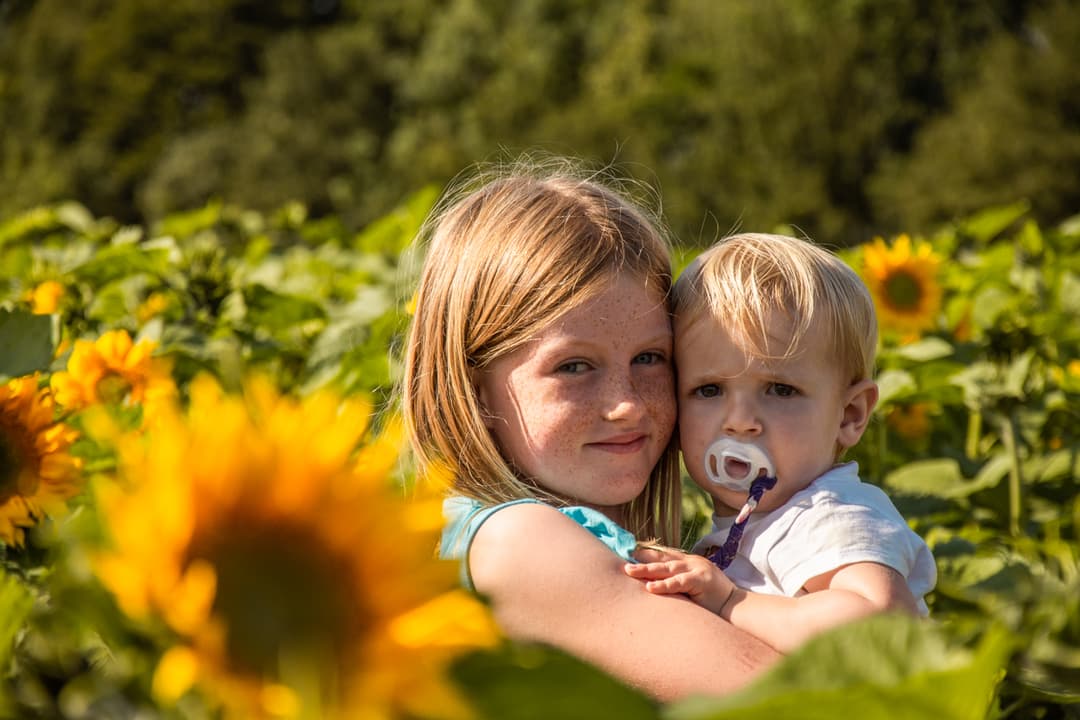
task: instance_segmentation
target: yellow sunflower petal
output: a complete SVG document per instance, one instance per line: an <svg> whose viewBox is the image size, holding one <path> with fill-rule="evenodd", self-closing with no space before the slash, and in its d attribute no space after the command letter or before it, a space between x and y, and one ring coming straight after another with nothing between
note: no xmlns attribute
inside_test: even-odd
<svg viewBox="0 0 1080 720"><path fill-rule="evenodd" d="M170 704L174 703L185 693L194 686L199 674L199 661L196 653L189 648L178 646L170 649L163 655L156 668L152 682L152 691L154 696L161 701Z"/></svg>

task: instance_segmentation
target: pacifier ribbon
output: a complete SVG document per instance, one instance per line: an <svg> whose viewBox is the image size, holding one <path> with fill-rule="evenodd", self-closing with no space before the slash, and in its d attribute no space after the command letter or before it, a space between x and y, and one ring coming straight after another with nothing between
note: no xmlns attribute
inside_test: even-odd
<svg viewBox="0 0 1080 720"><path fill-rule="evenodd" d="M722 570L726 569L732 562L737 552L746 523L765 491L774 487L777 481L776 477L763 476L757 478L751 482L748 499L740 511L723 544L706 557Z"/></svg>

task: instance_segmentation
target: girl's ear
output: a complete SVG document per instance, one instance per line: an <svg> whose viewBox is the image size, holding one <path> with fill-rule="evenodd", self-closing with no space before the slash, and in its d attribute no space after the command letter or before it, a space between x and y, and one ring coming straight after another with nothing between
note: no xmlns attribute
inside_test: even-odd
<svg viewBox="0 0 1080 720"><path fill-rule="evenodd" d="M493 424L495 419L488 410L488 396L487 383L484 382L485 374L482 370L471 366L468 371L469 375L469 379L478 402L479 408L485 427L489 430L493 429Z"/></svg>
<svg viewBox="0 0 1080 720"><path fill-rule="evenodd" d="M845 393L845 402L837 442L845 448L853 447L860 439L868 424L879 394L877 385L870 378L855 383L848 388Z"/></svg>

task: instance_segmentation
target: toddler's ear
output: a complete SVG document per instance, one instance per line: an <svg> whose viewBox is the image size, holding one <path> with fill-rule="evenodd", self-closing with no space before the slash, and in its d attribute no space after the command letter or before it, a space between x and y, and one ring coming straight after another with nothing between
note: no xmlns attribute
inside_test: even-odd
<svg viewBox="0 0 1080 720"><path fill-rule="evenodd" d="M866 379L855 383L846 390L845 397L845 403L837 440L839 444L846 448L852 447L859 441L867 426L878 398L878 387L872 380Z"/></svg>

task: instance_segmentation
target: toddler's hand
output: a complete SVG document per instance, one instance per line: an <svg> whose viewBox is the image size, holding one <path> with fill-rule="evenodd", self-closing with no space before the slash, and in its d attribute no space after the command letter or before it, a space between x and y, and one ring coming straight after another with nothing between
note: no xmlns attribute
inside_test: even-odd
<svg viewBox="0 0 1080 720"><path fill-rule="evenodd" d="M627 563L623 570L631 577L645 581L645 587L650 592L658 594L685 594L696 603L719 615L735 588L731 580L707 558L670 549L643 546L633 553L639 564Z"/></svg>

